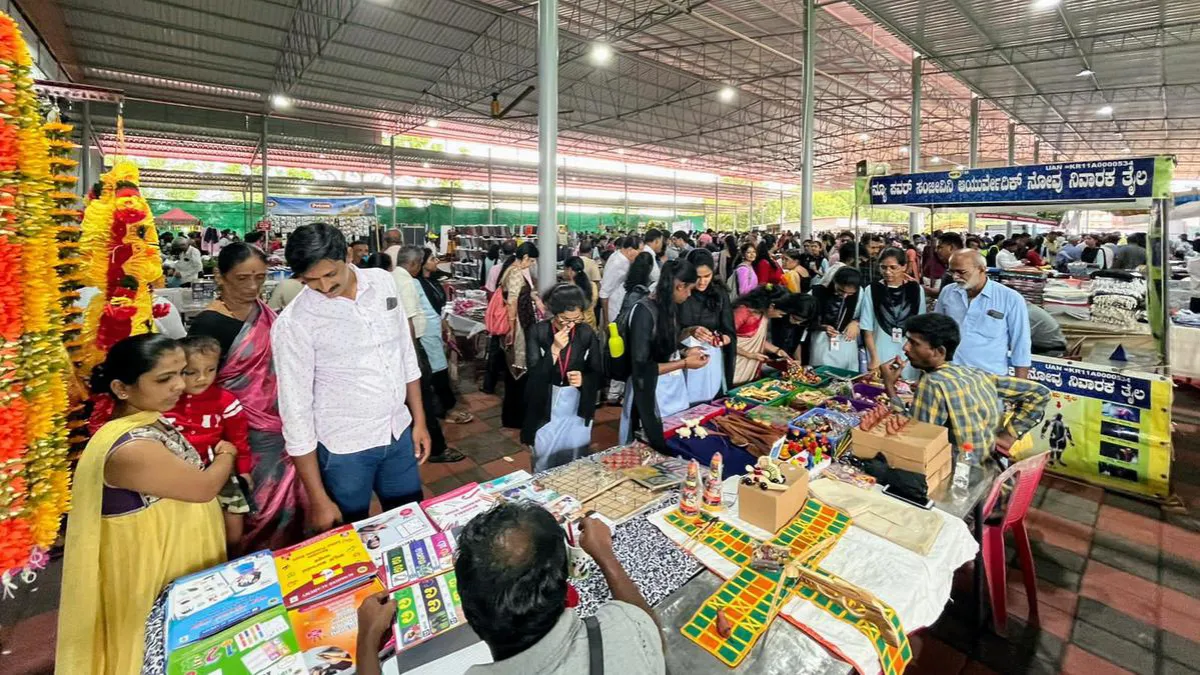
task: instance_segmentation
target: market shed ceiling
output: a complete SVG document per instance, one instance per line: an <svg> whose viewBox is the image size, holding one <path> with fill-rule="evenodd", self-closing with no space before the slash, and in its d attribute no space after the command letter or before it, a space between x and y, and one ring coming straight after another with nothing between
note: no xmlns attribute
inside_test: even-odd
<svg viewBox="0 0 1200 675"><path fill-rule="evenodd" d="M1200 0L1067 0L1054 9L1033 12L1028 0L857 0L825 4L817 10L815 180L845 182L859 158L890 162L894 170L907 168L913 47L925 56L922 159L925 167L968 162L967 112L972 91L982 96L981 164L1005 164L1009 116L1017 122L1016 161L1032 161L1034 132L1041 138L1041 158L1088 158L1171 151L1183 154L1185 176L1200 173L1191 162L1200 134L1200 74L1200 40L1194 39ZM454 134L485 142L528 146L536 143L537 90L520 95L536 83L536 2L523 0L46 0L58 3L77 69L87 83L122 89L131 97L260 113L270 110L272 94L285 94L293 105L276 113L299 120L336 122L419 135ZM797 0L560 0L560 150L565 153L658 162L755 178L796 181L800 162L805 12ZM489 113L493 92L503 108L517 101L502 120ZM598 41L614 52L604 63L593 52ZM1114 108L1110 117L1096 116L1105 104ZM1083 67L1095 74L1076 78Z"/></svg>

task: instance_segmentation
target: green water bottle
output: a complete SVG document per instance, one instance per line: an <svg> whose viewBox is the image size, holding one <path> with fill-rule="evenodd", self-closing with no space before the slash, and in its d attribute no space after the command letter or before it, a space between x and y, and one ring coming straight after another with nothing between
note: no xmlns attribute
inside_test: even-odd
<svg viewBox="0 0 1200 675"><path fill-rule="evenodd" d="M608 342L609 346L609 353L612 358L620 358L624 353L625 347L623 339L619 334L615 323L608 324L609 334Z"/></svg>

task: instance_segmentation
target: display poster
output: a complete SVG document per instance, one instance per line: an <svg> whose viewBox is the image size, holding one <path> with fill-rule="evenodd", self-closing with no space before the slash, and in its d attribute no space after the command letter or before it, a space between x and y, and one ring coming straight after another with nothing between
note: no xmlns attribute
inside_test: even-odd
<svg viewBox="0 0 1200 675"><path fill-rule="evenodd" d="M376 201L374 197L364 196L356 197L327 197L311 198L289 197L270 197L266 203L271 216L376 216Z"/></svg>
<svg viewBox="0 0 1200 675"><path fill-rule="evenodd" d="M1150 373L1121 371L1108 367L1045 357L1033 356L1029 377L1049 388L1053 394L1044 418L1030 433L1033 437L1033 453L1050 452L1047 470L1108 488L1159 499L1168 497L1171 459L1171 416L1173 388L1169 378Z"/></svg>
<svg viewBox="0 0 1200 675"><path fill-rule="evenodd" d="M1173 174L1173 158L1166 156L1099 161L966 169L871 177L860 182L858 199L860 204L875 206L964 207L1046 204L1126 203L1170 196L1170 181Z"/></svg>

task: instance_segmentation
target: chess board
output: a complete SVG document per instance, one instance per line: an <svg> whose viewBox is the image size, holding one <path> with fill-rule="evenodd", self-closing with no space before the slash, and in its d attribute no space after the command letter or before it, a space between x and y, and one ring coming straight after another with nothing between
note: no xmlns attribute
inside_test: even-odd
<svg viewBox="0 0 1200 675"><path fill-rule="evenodd" d="M608 468L618 471L622 469L645 465L651 463L662 456L647 446L639 442L635 442L629 445L610 451L598 460Z"/></svg>
<svg viewBox="0 0 1200 675"><path fill-rule="evenodd" d="M584 512L595 511L615 522L619 523L636 514L649 505L660 500L667 493L651 490L641 486L631 480L625 480L584 502Z"/></svg>
<svg viewBox="0 0 1200 675"><path fill-rule="evenodd" d="M584 503L627 479L623 475L595 462L574 462L561 470L538 479L537 483L560 494L570 495Z"/></svg>

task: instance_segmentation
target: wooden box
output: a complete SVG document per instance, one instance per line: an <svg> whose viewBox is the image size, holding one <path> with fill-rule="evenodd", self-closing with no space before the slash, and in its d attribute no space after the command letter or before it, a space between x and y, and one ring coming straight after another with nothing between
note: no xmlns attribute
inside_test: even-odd
<svg viewBox="0 0 1200 675"><path fill-rule="evenodd" d="M773 533L777 532L793 519L805 504L808 493L809 474L807 469L789 464L781 464L780 468L786 480L787 490L764 490L756 485L748 485L739 482L738 499L738 514L741 519L755 526Z"/></svg>

